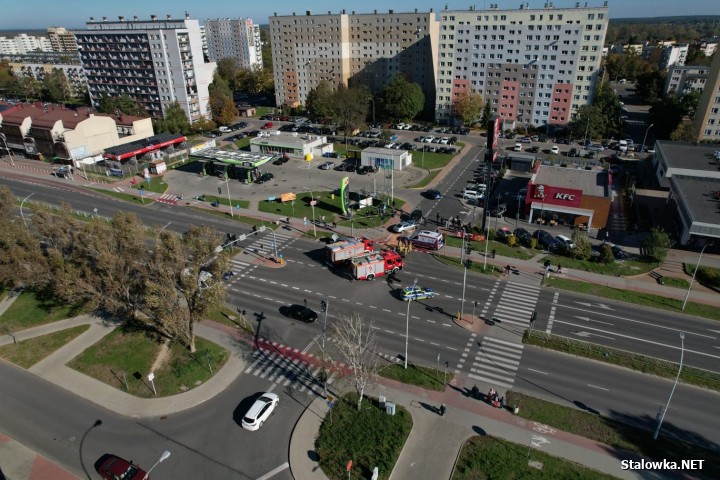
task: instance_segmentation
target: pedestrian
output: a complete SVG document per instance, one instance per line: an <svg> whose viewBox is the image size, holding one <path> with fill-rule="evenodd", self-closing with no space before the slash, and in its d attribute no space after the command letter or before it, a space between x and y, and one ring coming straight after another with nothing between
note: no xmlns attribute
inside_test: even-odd
<svg viewBox="0 0 720 480"><path fill-rule="evenodd" d="M440 221L441 217L438 211L436 214L436 223L439 224L440 224Z"/></svg>
<svg viewBox="0 0 720 480"><path fill-rule="evenodd" d="M446 408L445 404L442 404L440 408L440 415L443 416L444 416L445 412L446 412Z"/></svg>
<svg viewBox="0 0 720 480"><path fill-rule="evenodd" d="M558 274L562 274L562 267L559 263L558 266L557 272Z"/></svg>
<svg viewBox="0 0 720 480"><path fill-rule="evenodd" d="M222 190L221 187L218 187L218 194L220 195L222 194Z"/></svg>
<svg viewBox="0 0 720 480"><path fill-rule="evenodd" d="M496 256L496 249L492 249L491 252L491 253L493 260Z"/></svg>

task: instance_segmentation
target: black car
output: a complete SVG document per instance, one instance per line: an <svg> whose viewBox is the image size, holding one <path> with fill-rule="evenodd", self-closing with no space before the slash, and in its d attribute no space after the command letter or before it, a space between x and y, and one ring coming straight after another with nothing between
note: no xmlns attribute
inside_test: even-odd
<svg viewBox="0 0 720 480"><path fill-rule="evenodd" d="M443 197L442 196L441 192L437 190L428 190L423 193L423 195L427 198L428 198L432 200L438 200Z"/></svg>
<svg viewBox="0 0 720 480"><path fill-rule="evenodd" d="M528 245L530 244L530 241L532 237L531 233L527 230L523 228L516 228L513 233L517 237L519 241Z"/></svg>
<svg viewBox="0 0 720 480"><path fill-rule="evenodd" d="M532 146L526 151L529 153L538 153L539 151L539 147L537 146Z"/></svg>
<svg viewBox="0 0 720 480"><path fill-rule="evenodd" d="M568 153L568 156L571 157L578 157L579 155L578 150L575 148L571 148Z"/></svg>
<svg viewBox="0 0 720 480"><path fill-rule="evenodd" d="M532 237L537 239L539 245L544 247L549 250L553 250L559 242L553 237L553 235L543 230L536 230L532 235Z"/></svg>
<svg viewBox="0 0 720 480"><path fill-rule="evenodd" d="M335 166L334 170L344 172L342 171L347 171L347 167L350 165L345 163L341 163L336 166Z"/></svg>
<svg viewBox="0 0 720 480"><path fill-rule="evenodd" d="M260 176L255 182L255 183L260 184L264 183L273 179L274 177L272 173L267 172L260 175Z"/></svg>
<svg viewBox="0 0 720 480"><path fill-rule="evenodd" d="M289 160L288 158L283 156L278 158L274 161L273 162L274 165L281 165L288 162Z"/></svg>
<svg viewBox="0 0 720 480"><path fill-rule="evenodd" d="M626 260L632 258L632 255L628 253L621 248L615 245L614 244L611 248L615 259L620 260Z"/></svg>
<svg viewBox="0 0 720 480"><path fill-rule="evenodd" d="M288 308L287 313L288 316L306 323L312 323L316 321L318 317L317 313L311 309L302 305L297 304L293 304Z"/></svg>

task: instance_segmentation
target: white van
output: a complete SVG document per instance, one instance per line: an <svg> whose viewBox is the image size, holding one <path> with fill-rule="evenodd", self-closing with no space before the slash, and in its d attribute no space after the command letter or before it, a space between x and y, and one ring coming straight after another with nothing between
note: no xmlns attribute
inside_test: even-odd
<svg viewBox="0 0 720 480"><path fill-rule="evenodd" d="M618 150L621 152L627 152L628 148L628 142L625 140L620 140L618 143Z"/></svg>
<svg viewBox="0 0 720 480"><path fill-rule="evenodd" d="M217 129L221 132L226 133L233 131L231 129L226 126L221 126Z"/></svg>

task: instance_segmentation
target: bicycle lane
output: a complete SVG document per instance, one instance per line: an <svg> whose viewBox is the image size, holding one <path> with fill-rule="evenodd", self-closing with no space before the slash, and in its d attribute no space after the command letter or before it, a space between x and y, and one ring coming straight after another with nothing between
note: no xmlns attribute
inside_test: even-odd
<svg viewBox="0 0 720 480"><path fill-rule="evenodd" d="M80 478L72 474L58 465L54 463L12 438L0 433L0 479L27 480L45 480L49 479L58 480L77 480Z"/></svg>

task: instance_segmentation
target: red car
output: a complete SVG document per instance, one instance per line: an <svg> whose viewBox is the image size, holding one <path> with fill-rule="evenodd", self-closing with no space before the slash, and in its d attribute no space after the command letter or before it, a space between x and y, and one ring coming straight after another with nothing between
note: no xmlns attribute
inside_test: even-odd
<svg viewBox="0 0 720 480"><path fill-rule="evenodd" d="M95 468L104 480L115 480L119 479L128 480L143 480L146 476L146 472L136 465L112 454L105 454L95 462Z"/></svg>
<svg viewBox="0 0 720 480"><path fill-rule="evenodd" d="M273 123L272 122L268 122L263 125L262 129L269 129L273 127Z"/></svg>

